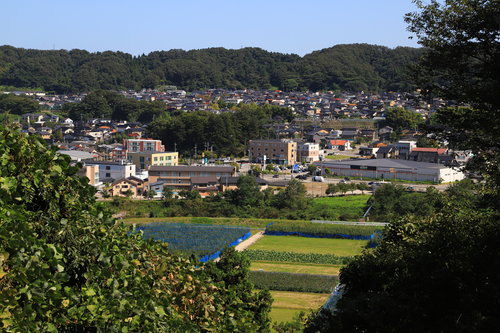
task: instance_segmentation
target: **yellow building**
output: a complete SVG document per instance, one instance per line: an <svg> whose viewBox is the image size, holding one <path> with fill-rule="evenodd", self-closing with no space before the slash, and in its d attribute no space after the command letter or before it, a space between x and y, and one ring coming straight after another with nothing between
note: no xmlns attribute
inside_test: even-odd
<svg viewBox="0 0 500 333"><path fill-rule="evenodd" d="M128 160L137 166L135 167L139 170L147 170L151 166L178 166L178 152L170 152L148 151L142 152L128 152Z"/></svg>
<svg viewBox="0 0 500 333"><path fill-rule="evenodd" d="M266 163L271 163L281 165L294 165L297 160L297 142L287 139L275 140L250 140L249 142L250 156L251 162L258 163L263 163L265 158Z"/></svg>

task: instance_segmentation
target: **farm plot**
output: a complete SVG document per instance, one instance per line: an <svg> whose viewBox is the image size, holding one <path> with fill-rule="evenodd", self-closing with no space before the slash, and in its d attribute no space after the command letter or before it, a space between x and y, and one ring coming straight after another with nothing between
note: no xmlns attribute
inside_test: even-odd
<svg viewBox="0 0 500 333"><path fill-rule="evenodd" d="M330 294L309 293L281 291L270 291L274 300L270 316L273 322L286 322L290 321L301 311L307 312L310 310L317 309L324 304L330 295Z"/></svg>
<svg viewBox="0 0 500 333"><path fill-rule="evenodd" d="M320 275L338 275L341 267L341 265L326 265L307 263L307 264L284 262L281 263L269 261L253 261L250 268L251 270L262 271L269 271L291 273L313 274Z"/></svg>
<svg viewBox="0 0 500 333"><path fill-rule="evenodd" d="M147 239L151 238L160 241L167 242L171 250L175 252L180 252L189 255L193 254L198 256L209 255L221 250L237 240L250 236L250 230L246 227L233 227L217 225L184 224L182 223L152 223L139 226L136 230L143 232L143 236Z"/></svg>
<svg viewBox="0 0 500 333"><path fill-rule="evenodd" d="M266 235L256 243L249 248L252 250L272 250L282 252L307 253L326 254L330 254L338 256L352 256L360 254L365 246L369 243L365 240L332 239L326 238L312 238L293 236L272 236Z"/></svg>
<svg viewBox="0 0 500 333"><path fill-rule="evenodd" d="M256 288L261 289L265 289L287 291L292 291L316 293L328 293L332 291L338 282L338 277L336 276L325 275L303 274L277 272L255 271L251 271L249 277Z"/></svg>

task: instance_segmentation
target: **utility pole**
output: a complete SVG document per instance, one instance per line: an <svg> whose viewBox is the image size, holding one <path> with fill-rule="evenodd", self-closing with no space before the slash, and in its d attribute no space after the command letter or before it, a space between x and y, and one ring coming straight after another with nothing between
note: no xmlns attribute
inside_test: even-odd
<svg viewBox="0 0 500 333"><path fill-rule="evenodd" d="M194 158L196 162L197 156L197 145L196 143L194 147L195 151Z"/></svg>

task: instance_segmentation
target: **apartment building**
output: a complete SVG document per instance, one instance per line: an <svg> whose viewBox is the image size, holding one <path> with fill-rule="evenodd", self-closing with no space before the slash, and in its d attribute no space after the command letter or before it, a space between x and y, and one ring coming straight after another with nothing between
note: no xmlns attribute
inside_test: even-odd
<svg viewBox="0 0 500 333"><path fill-rule="evenodd" d="M298 154L297 161L300 162L308 162L308 163L312 162L319 161L320 157L320 153L319 144L313 143L298 143L297 156Z"/></svg>
<svg viewBox="0 0 500 333"><path fill-rule="evenodd" d="M148 139L127 139L123 140L123 147L130 153L135 152L156 151L157 152L165 152L165 147L160 140Z"/></svg>
<svg viewBox="0 0 500 333"><path fill-rule="evenodd" d="M177 166L179 157L177 152L170 152L148 151L143 151L141 152L134 152L128 153L128 161L134 164L138 170L147 170L151 166Z"/></svg>
<svg viewBox="0 0 500 333"><path fill-rule="evenodd" d="M294 165L297 161L297 142L287 139L277 139L273 140L250 140L249 142L250 158L252 163L263 163L263 162L281 165Z"/></svg>
<svg viewBox="0 0 500 333"><path fill-rule="evenodd" d="M99 170L99 181L107 183L112 182L117 179L126 178L136 175L136 167L134 164L123 161L118 162L102 161L85 161L85 166L90 165L98 166Z"/></svg>

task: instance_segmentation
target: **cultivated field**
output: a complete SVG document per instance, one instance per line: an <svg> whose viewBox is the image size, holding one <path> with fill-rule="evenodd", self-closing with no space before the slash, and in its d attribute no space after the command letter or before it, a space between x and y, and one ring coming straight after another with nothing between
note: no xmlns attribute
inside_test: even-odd
<svg viewBox="0 0 500 333"><path fill-rule="evenodd" d="M310 253L327 254L333 254L339 256L353 256L361 253L364 247L367 245L368 241L343 239L319 238L314 238L291 236L267 236L267 235L249 248L252 250L274 250L282 252Z"/></svg>

